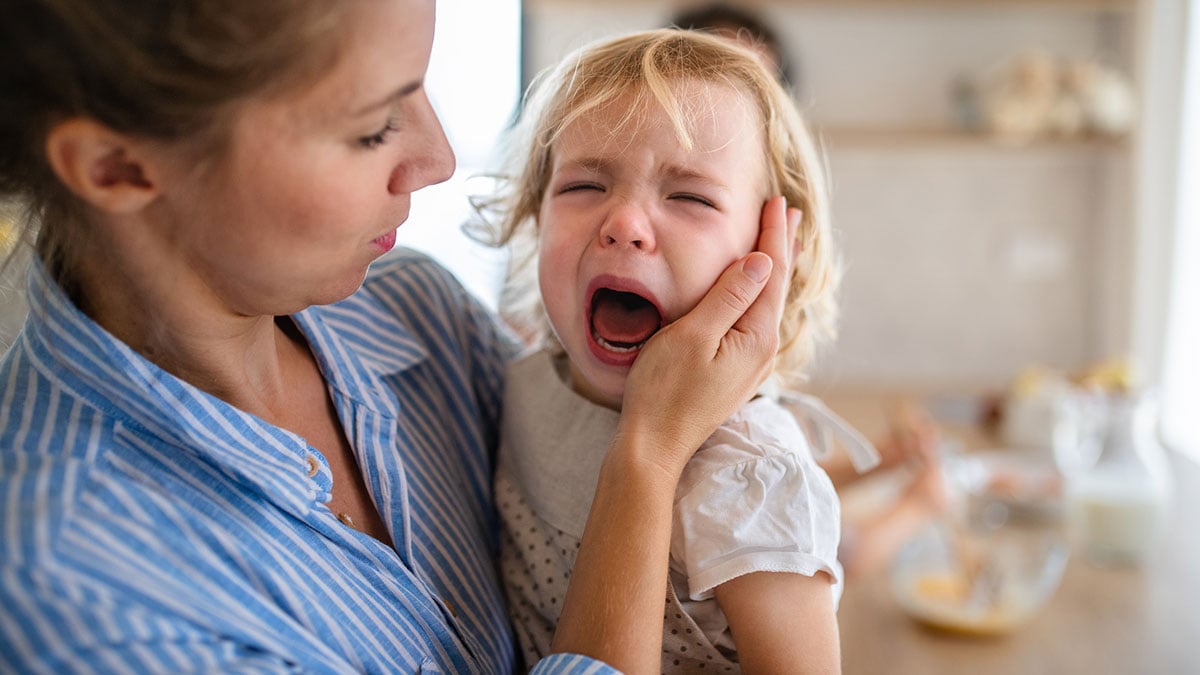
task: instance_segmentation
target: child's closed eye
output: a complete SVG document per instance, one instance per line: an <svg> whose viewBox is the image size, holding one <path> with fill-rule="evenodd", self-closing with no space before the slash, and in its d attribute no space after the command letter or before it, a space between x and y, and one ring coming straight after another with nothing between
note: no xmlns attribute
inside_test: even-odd
<svg viewBox="0 0 1200 675"><path fill-rule="evenodd" d="M669 199L686 201L695 203L712 208L716 208L715 202L703 196L692 193L676 193L669 196Z"/></svg>
<svg viewBox="0 0 1200 675"><path fill-rule="evenodd" d="M565 194L571 192L576 192L592 190L603 192L605 189L603 185L596 183L586 182L588 183L569 183L559 188L558 193L561 194Z"/></svg>

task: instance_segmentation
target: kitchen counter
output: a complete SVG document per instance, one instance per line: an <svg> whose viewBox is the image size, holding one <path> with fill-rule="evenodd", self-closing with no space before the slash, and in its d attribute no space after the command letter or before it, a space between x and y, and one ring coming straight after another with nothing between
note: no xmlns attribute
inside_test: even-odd
<svg viewBox="0 0 1200 675"><path fill-rule="evenodd" d="M1101 568L1072 552L1060 587L1036 616L1007 636L975 637L948 633L925 627L905 614L891 595L886 572L848 582L839 609L844 671L847 675L968 673L974 675L1063 673L1165 675L1200 673L1200 493L1200 463L1173 453L1171 459L1175 482L1166 535L1142 567ZM879 400L825 395L826 402L873 438L882 430L883 407ZM984 448L993 440L977 428L949 424L945 434L961 439L966 447Z"/></svg>

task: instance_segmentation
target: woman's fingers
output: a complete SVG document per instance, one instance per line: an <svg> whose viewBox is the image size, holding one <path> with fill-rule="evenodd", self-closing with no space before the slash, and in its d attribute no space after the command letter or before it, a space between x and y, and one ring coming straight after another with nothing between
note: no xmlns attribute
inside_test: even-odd
<svg viewBox="0 0 1200 675"><path fill-rule="evenodd" d="M801 215L799 210L786 208L784 197L773 197L763 208L758 249L730 266L692 312L678 322L695 324L688 332L716 341L742 334L748 337L761 337L774 344L781 316L793 259L797 252L793 243Z"/></svg>
<svg viewBox="0 0 1200 675"><path fill-rule="evenodd" d="M763 337L773 346L777 343L777 335L786 297L794 258L798 253L795 234L802 215L799 210L787 208L785 198L778 196L768 201L763 208L758 250L772 258L773 265L769 279L756 301L734 325L734 330ZM773 348L770 356L774 356Z"/></svg>
<svg viewBox="0 0 1200 675"><path fill-rule="evenodd" d="M779 323L787 290L795 229L800 212L787 209L783 197L776 197L764 207L758 251L752 252L726 269L695 309L658 332L637 357L626 384L622 420L625 429L650 428L674 440L674 446L659 456L664 465L673 470L681 470L684 462L716 427L754 394L771 370L779 344Z"/></svg>
<svg viewBox="0 0 1200 675"><path fill-rule="evenodd" d="M768 284L775 265L772 258L760 252L753 252L731 265L718 279L710 290L692 311L675 322L673 330L686 332L707 347L704 351L712 356L720 349L720 343L741 319L758 298Z"/></svg>

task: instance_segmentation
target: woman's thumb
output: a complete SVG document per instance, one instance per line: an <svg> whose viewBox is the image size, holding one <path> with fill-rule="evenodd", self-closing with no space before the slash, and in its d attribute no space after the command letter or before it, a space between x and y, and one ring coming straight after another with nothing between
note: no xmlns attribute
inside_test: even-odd
<svg viewBox="0 0 1200 675"><path fill-rule="evenodd" d="M768 255L757 251L751 253L740 262L732 264L721 276L693 311L686 318L694 321L695 329L709 337L722 338L738 322L762 292L771 273L773 262Z"/></svg>

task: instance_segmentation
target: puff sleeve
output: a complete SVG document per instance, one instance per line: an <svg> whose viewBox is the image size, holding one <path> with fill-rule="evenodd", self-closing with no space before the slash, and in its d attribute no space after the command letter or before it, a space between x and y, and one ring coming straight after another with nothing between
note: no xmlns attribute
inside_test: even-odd
<svg viewBox="0 0 1200 675"><path fill-rule="evenodd" d="M787 411L769 399L756 399L742 408L707 441L685 468L676 496L671 549L672 564L686 575L690 600L711 599L715 587L738 576L759 571L795 573L810 576L823 571L833 579L834 603L840 599L843 573L836 557L840 536L840 510L837 495L827 474L816 464L802 430Z"/></svg>

